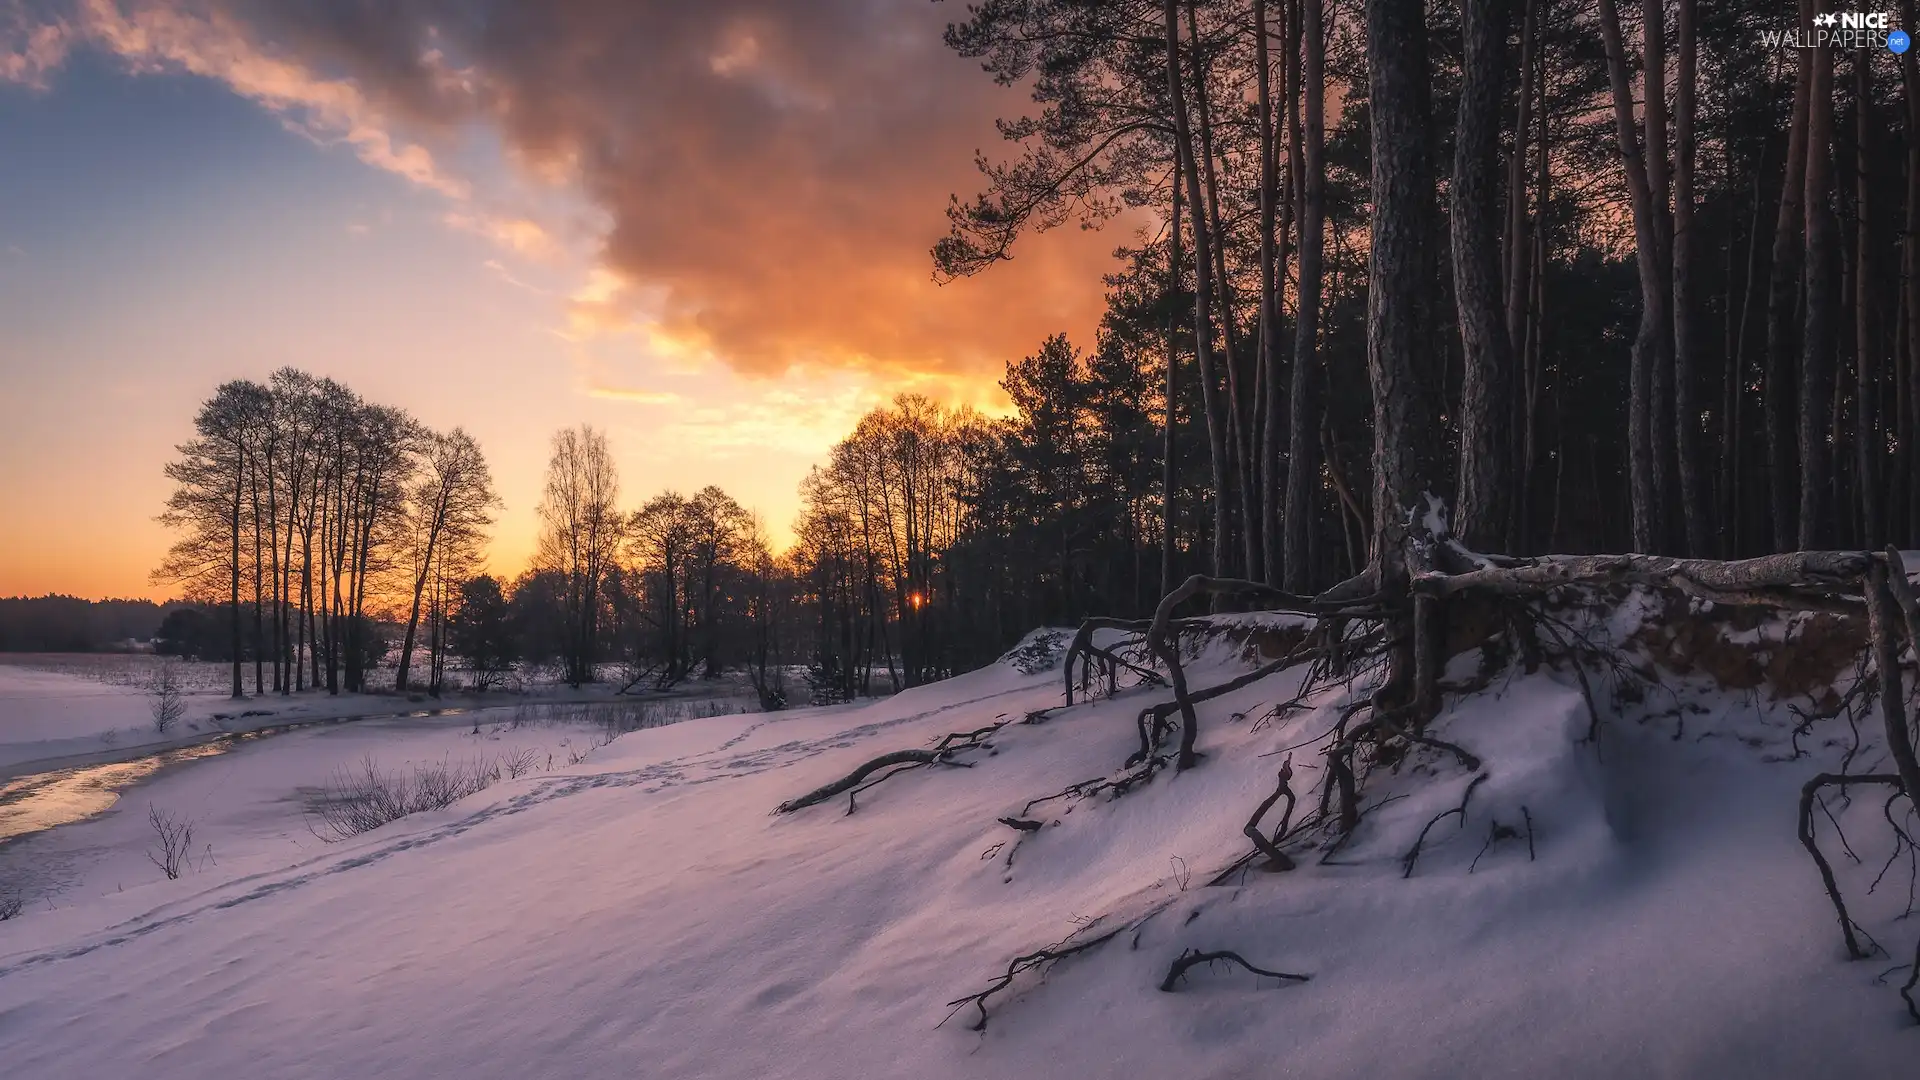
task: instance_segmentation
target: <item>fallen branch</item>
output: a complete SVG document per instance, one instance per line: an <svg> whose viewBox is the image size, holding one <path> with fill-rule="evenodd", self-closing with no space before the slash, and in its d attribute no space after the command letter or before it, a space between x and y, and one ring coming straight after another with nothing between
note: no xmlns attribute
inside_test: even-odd
<svg viewBox="0 0 1920 1080"><path fill-rule="evenodd" d="M1178 984L1192 967L1219 962L1236 964L1258 976L1269 977L1285 981L1303 982L1310 981L1308 975L1267 970L1251 963L1234 951L1228 950L1205 952L1190 948L1174 960L1158 989L1163 992L1173 992Z"/></svg>
<svg viewBox="0 0 1920 1080"><path fill-rule="evenodd" d="M1823 609L1851 598L1849 594L1806 592L1810 588L1841 590L1856 584L1875 560L1869 553L1853 551L1800 551L1729 562L1632 554L1543 557L1508 567L1490 567L1453 574L1435 572L1421 575L1413 582L1416 591L1441 598L1473 590L1512 596L1535 595L1568 585L1630 584L1669 585L1718 595L1715 602Z"/></svg>

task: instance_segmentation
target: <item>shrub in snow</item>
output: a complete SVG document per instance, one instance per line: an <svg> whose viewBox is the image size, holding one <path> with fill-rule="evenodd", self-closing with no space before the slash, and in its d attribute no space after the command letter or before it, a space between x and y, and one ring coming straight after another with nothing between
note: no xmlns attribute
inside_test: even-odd
<svg viewBox="0 0 1920 1080"><path fill-rule="evenodd" d="M148 858L171 880L178 879L183 869L189 866L193 832L192 821L179 819L149 804L149 822L156 835L154 846L148 852Z"/></svg>
<svg viewBox="0 0 1920 1080"><path fill-rule="evenodd" d="M340 769L311 809L310 829L325 842L338 842L414 813L444 808L484 789L500 777L500 765L477 762L454 763L444 759L438 763L414 764L410 772L384 771L369 755L355 770Z"/></svg>
<svg viewBox="0 0 1920 1080"><path fill-rule="evenodd" d="M165 657L155 666L149 676L148 688L149 706L156 731L164 735L177 725L185 713L185 691L179 670L171 657Z"/></svg>

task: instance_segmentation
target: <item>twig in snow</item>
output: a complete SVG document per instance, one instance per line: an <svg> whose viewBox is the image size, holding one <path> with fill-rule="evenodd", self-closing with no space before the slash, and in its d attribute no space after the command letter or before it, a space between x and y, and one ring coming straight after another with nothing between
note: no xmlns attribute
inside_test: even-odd
<svg viewBox="0 0 1920 1080"><path fill-rule="evenodd" d="M1439 822L1447 817L1458 815L1463 829L1465 825L1465 814L1468 803L1475 789L1488 778L1486 773L1479 773L1468 785L1458 806L1441 812L1433 817L1422 830L1411 849L1403 857L1403 879L1410 878L1429 831Z"/></svg>

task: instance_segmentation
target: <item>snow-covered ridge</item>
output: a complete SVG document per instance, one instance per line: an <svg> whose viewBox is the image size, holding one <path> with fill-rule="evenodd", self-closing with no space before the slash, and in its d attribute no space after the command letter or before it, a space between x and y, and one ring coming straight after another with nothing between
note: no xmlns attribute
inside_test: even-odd
<svg viewBox="0 0 1920 1080"><path fill-rule="evenodd" d="M11 1076L273 1076L1014 1077L1895 1076L1913 1060L1917 1036L1880 973L1897 960L1846 964L1819 880L1794 837L1798 786L1851 751L1844 724L1794 742L1789 704L1669 671L1644 700L1617 699L1593 673L1605 725L1592 745L1587 700L1568 671L1506 672L1483 693L1451 702L1431 731L1482 758L1480 774L1423 748L1372 777L1362 828L1331 860L1299 847L1300 869L1211 879L1250 850L1241 828L1289 755L1303 816L1319 797L1322 739L1355 689L1335 685L1279 720L1266 713L1298 691L1298 670L1204 704L1199 769L1162 773L1120 798L1032 800L1114 772L1137 744L1134 715L1166 692L1145 687L1021 722L1060 701L1058 658L1027 673L1009 662L870 704L715 718L624 736L579 767L501 784L447 811L414 817L304 858L150 886L0 925L0 1055ZM1877 798L1831 806L1863 860L1839 865L1859 920L1897 953L1912 949L1902 881L1866 892L1882 851ZM776 817L771 808L880 754L1009 720L959 767L911 769L862 793ZM1017 956L1121 927L1124 933L1048 968L1026 971L988 1000L984 1032L950 1004L992 986ZM1194 967L1172 993L1157 988L1188 949L1235 951L1257 966L1311 976L1303 984L1262 978L1226 965ZM1188 678L1205 686L1245 670L1244 646L1203 649Z"/></svg>

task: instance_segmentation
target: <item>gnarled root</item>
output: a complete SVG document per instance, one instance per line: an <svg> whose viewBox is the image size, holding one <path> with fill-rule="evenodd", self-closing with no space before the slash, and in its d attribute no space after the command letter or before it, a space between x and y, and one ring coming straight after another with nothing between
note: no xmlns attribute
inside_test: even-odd
<svg viewBox="0 0 1920 1080"><path fill-rule="evenodd" d="M1311 977L1307 975L1268 970L1254 965L1234 951L1224 950L1205 952L1195 949L1188 949L1173 962L1158 989L1163 992L1173 992L1192 967L1223 962L1235 964L1256 975L1294 982L1307 982Z"/></svg>
<svg viewBox="0 0 1920 1080"><path fill-rule="evenodd" d="M790 813L835 797L844 792L849 794L849 814L857 808L854 799L858 792L902 772L917 768L944 765L968 767L966 763L953 760L955 755L987 747L987 738L1010 722L1004 719L973 731L950 733L944 736L931 748L895 751L869 760L845 776L815 790L782 803L774 809L775 814Z"/></svg>

